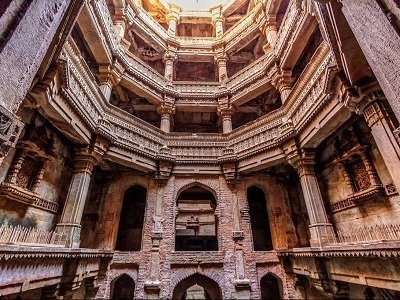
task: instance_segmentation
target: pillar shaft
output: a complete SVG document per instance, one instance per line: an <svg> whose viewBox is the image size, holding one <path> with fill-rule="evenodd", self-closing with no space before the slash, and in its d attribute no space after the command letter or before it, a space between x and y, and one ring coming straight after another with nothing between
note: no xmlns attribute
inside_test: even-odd
<svg viewBox="0 0 400 300"><path fill-rule="evenodd" d="M308 158L307 159L301 158L294 163L300 177L300 181L310 222L310 228L311 238L310 242L311 246L319 247L331 243L335 242L335 236L332 224L329 221L326 213L324 204L316 176L314 172L314 161Z"/></svg>
<svg viewBox="0 0 400 300"><path fill-rule="evenodd" d="M223 114L222 115L222 121L223 129L223 133L228 133L232 131L232 117L231 113L225 113Z"/></svg>
<svg viewBox="0 0 400 300"><path fill-rule="evenodd" d="M165 67L165 74L164 74L167 79L172 81L173 79L173 62L172 60L168 60L167 62L166 60Z"/></svg>
<svg viewBox="0 0 400 300"><path fill-rule="evenodd" d="M161 104L159 108L158 107L158 112L161 116L160 129L165 132L167 132L167 133L171 131L171 120L175 111L173 104L169 102L167 102L162 104Z"/></svg>
<svg viewBox="0 0 400 300"><path fill-rule="evenodd" d="M105 81L101 83L100 84L100 89L104 96L107 101L109 101L111 97L112 89L112 85L111 81Z"/></svg>
<svg viewBox="0 0 400 300"><path fill-rule="evenodd" d="M223 23L222 18L217 18L215 21L215 34L217 38L222 36L224 32L223 29Z"/></svg>
<svg viewBox="0 0 400 300"><path fill-rule="evenodd" d="M168 20L168 34L172 36L174 36L176 35L177 25L178 22L177 17L173 16L170 16Z"/></svg>
<svg viewBox="0 0 400 300"><path fill-rule="evenodd" d="M227 79L228 78L227 73L227 69L226 58L217 58L218 72L219 82L225 82Z"/></svg>
<svg viewBox="0 0 400 300"><path fill-rule="evenodd" d="M80 241L81 221L84 208L88 194L91 178L91 174L94 163L91 157L78 155L75 160L75 170L69 188L63 211L59 225L57 223L56 232L64 236L64 238L60 237L60 243L66 239L66 246L75 248L80 246Z"/></svg>

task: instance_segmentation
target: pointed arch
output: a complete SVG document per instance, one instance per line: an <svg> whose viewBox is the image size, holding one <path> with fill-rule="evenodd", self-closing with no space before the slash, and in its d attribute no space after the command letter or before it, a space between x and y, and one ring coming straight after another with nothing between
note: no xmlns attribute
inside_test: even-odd
<svg viewBox="0 0 400 300"><path fill-rule="evenodd" d="M135 283L133 279L128 275L125 273L115 279L111 282L111 295L112 295L111 299L114 300L130 300L134 298L135 287Z"/></svg>
<svg viewBox="0 0 400 300"><path fill-rule="evenodd" d="M180 189L177 195L177 203L178 211L175 222L175 250L180 251L218 251L218 245L217 233L218 223L215 215L216 203L215 194L207 188L200 184L195 183L193 184L187 185L182 189Z"/></svg>
<svg viewBox="0 0 400 300"><path fill-rule="evenodd" d="M210 278L206 276L199 273L196 273L189 276L182 280L174 287L172 299L177 300L185 299L186 290L195 285L201 286L204 290L206 294L206 299L223 299L221 289L217 282Z"/></svg>
<svg viewBox="0 0 400 300"><path fill-rule="evenodd" d="M272 273L268 273L262 277L260 281L260 285L261 297L262 300L278 300L282 299L282 284L281 279L274 274Z"/></svg>

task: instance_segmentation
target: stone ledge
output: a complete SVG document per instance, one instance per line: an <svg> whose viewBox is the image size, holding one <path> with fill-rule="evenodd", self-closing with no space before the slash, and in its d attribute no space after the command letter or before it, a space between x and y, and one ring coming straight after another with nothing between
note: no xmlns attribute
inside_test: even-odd
<svg viewBox="0 0 400 300"><path fill-rule="evenodd" d="M284 257L282 256L303 257L400 257L400 241L392 241L388 242L382 241L376 241L378 242L346 244L348 243L333 245L326 246L319 248L295 248L291 250L285 251L279 251L277 256Z"/></svg>
<svg viewBox="0 0 400 300"><path fill-rule="evenodd" d="M33 259L38 258L96 258L107 257L111 258L113 254L113 251L107 250L94 249L80 248L73 249L73 248L47 247L40 247L16 245L0 245L0 260L18 259L25 258Z"/></svg>

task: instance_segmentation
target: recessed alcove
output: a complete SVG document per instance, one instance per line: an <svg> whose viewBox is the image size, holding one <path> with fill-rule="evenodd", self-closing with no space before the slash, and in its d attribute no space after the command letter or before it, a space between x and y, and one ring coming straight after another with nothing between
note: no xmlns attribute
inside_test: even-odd
<svg viewBox="0 0 400 300"><path fill-rule="evenodd" d="M143 186L135 185L127 190L124 195L120 216L120 219L118 229L118 233L115 250L122 251L141 251L142 237L147 191Z"/></svg>
<svg viewBox="0 0 400 300"><path fill-rule="evenodd" d="M215 214L216 200L213 194L207 190L199 186L193 186L180 193L180 194L177 200L177 216L175 222L175 250L180 251L218 251L217 226L217 220Z"/></svg>

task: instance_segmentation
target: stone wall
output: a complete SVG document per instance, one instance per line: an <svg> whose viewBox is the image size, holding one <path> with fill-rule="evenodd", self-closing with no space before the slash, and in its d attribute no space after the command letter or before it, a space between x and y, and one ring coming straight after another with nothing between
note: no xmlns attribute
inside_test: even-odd
<svg viewBox="0 0 400 300"><path fill-rule="evenodd" d="M28 199L19 201L11 199L17 199L12 192L10 196L6 196L4 190L0 195L0 215L6 216L6 219L17 220L29 219L36 223L35 226L40 229L49 230L53 229L56 218L62 211L63 206L72 174L71 155L72 152L70 143L53 127L44 119L37 114L23 112L21 115L25 123L28 124L17 146L17 150L11 150L1 166L2 180L3 184L8 182L7 178L12 171L9 167L14 165L18 157L17 153L23 148L29 151L39 151L38 147L44 142L49 144L43 147L51 146L47 157L41 156L40 160L44 161L42 177L39 183L33 191L22 188L23 191L27 191L27 197L34 196L36 200L30 206L22 201L32 201ZM17 182L10 185L17 190L21 188ZM41 136L32 135L31 133L36 131L41 132ZM45 140L44 134L46 135L49 140Z"/></svg>
<svg viewBox="0 0 400 300"><path fill-rule="evenodd" d="M274 247L276 249L287 249L291 236L286 232L293 232L293 227L285 198L285 193L272 176L249 177L235 187L229 186L223 176L193 176L187 177L171 176L167 183L158 185L151 177L126 174L110 182L104 200L102 217L96 231L96 246L113 250L118 232L119 215L122 204L124 192L130 187L136 184L144 186L148 190L141 252L116 252L105 280L98 295L100 297L110 297L110 286L112 281L124 273L130 275L136 283L136 296L140 298L152 293L145 289L145 283L149 278L153 268L151 252L153 248L152 243L152 232L154 232L154 218L157 202L157 194L162 192L162 238L159 248L159 262L160 297L171 297L176 284L191 275L198 273L206 276L217 282L221 289L224 298L236 297L240 294L235 287L238 267L244 269L245 278L249 279L252 298L258 298L260 292L259 287L260 274L272 273L280 279L285 298L293 297L294 289L294 282L290 275L286 275L275 251L253 251L253 245L246 193L247 188L254 185L258 186L265 192ZM181 192L195 185L202 187L215 195L217 206L215 210L215 214L218 221L218 251L198 252L174 251L175 235L175 222L177 214L177 204L176 200ZM237 245L232 237L233 230L242 230L244 234L242 244L244 259L243 266L237 259ZM233 205L233 192L237 194L238 206ZM234 221L239 216L239 229L235 228Z"/></svg>
<svg viewBox="0 0 400 300"><path fill-rule="evenodd" d="M344 229L355 228L385 224L397 223L398 218L400 213L398 201L399 197L398 193L389 189L393 185L393 180L388 172L387 168L383 159L369 130L364 121L353 119L346 124L332 136L325 140L317 150L319 162L317 166L319 176L319 180L324 199L331 212L336 228L340 230ZM344 135L348 133L354 129L358 131L363 140L361 143L367 148L366 153L371 164L372 170L376 175L377 181L377 185L381 187L379 192L374 196L364 196L362 191L354 191L351 187L350 181L368 179L367 169L352 174L348 174L344 169L343 164L350 164L347 159L350 157L352 159L357 156L356 151L350 150L343 154L338 154L337 143L342 143ZM349 175L356 176L358 178L349 178ZM354 143L353 149L357 147ZM371 190L366 188L365 191Z"/></svg>

